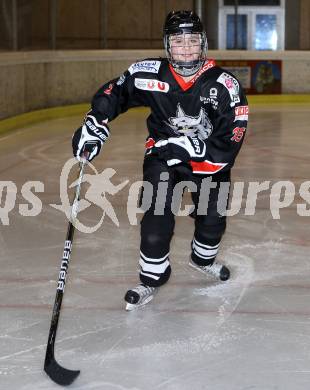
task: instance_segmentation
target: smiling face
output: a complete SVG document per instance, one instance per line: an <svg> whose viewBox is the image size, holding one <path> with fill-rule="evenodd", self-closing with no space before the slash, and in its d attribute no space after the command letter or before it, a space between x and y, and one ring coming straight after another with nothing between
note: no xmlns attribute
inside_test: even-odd
<svg viewBox="0 0 310 390"><path fill-rule="evenodd" d="M201 34L197 33L196 35L195 33L191 34L183 34L171 35L169 38L170 47L172 59L176 61L187 62L195 61L199 59L201 52Z"/></svg>
<svg viewBox="0 0 310 390"><path fill-rule="evenodd" d="M204 28L198 15L192 11L171 11L168 15L164 24L163 33L165 51L168 60L175 72L184 77L193 76L202 66L206 59L207 49L207 40Z"/></svg>

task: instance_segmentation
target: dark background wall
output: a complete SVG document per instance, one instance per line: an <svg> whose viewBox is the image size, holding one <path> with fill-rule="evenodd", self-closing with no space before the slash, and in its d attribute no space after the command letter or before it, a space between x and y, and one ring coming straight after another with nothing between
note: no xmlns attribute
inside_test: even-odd
<svg viewBox="0 0 310 390"><path fill-rule="evenodd" d="M292 50L300 48L300 27L301 23L300 4L300 0L286 0L285 19L285 48L288 50L292 49Z"/></svg>
<svg viewBox="0 0 310 390"><path fill-rule="evenodd" d="M151 49L162 48L162 24L167 13L174 9L195 9L195 0L54 0L0 0L0 50L11 50L13 45L12 26L12 6L15 2L18 26L17 31L18 50L33 50L53 48L52 31L56 31L56 49L96 49L100 48L115 49ZM310 50L310 0L286 0L285 33L285 48L289 50L301 49ZM218 17L218 0L202 0L203 8L203 17L206 27L209 45L209 49L216 49L218 45ZM57 17L53 19L53 11Z"/></svg>

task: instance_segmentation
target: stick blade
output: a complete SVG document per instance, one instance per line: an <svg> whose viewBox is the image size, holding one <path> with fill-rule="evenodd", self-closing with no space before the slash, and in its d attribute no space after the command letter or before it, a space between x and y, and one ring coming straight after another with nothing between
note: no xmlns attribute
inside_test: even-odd
<svg viewBox="0 0 310 390"><path fill-rule="evenodd" d="M77 377L80 373L80 371L78 370L70 370L63 367L58 364L55 359L51 359L49 362L45 362L44 369L44 370L51 379L56 383L63 386L67 386L71 384Z"/></svg>

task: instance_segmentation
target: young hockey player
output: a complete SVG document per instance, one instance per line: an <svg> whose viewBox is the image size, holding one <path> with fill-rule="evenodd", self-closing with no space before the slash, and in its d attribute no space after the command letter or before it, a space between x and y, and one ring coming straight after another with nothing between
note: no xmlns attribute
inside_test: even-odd
<svg viewBox="0 0 310 390"><path fill-rule="evenodd" d="M146 143L146 151L143 169L143 180L152 183L154 190L151 207L146 211L141 222L140 265L140 284L126 292L125 298L127 311L148 303L158 288L169 280L171 270L169 256L170 243L173 233L175 221L171 206L173 191L176 184L182 181L192 181L197 187L197 191L192 193L193 202L196 207L192 215L195 219L195 230L191 245L190 265L205 274L210 274L223 281L230 278L229 268L215 261L219 246L226 227L226 217L217 211L219 189L221 182L230 182L230 172L242 144L247 123L248 111L247 101L241 86L237 79L228 72L215 65L215 61L207 58L207 39L203 26L198 16L193 11L173 11L167 16L164 26L164 44L167 58L151 58L132 64L125 73L118 78L110 81L101 87L92 100L91 111L87 114L83 124L74 134L72 143L75 156L80 156L85 143L91 141L96 143L89 160L98 155L103 144L110 135L107 123L132 107L147 106L152 110L147 120L149 134ZM203 213L199 212L200 191L206 178L212 179L207 211ZM157 190L159 182L167 181L167 193L162 213L155 212Z"/></svg>

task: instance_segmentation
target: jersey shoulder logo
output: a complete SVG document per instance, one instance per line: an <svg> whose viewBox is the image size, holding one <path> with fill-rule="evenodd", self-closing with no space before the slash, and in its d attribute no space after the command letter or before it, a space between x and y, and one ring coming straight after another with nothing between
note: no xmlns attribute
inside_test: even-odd
<svg viewBox="0 0 310 390"><path fill-rule="evenodd" d="M137 72L141 72L158 73L160 65L161 65L161 61L153 60L147 60L143 61L137 62L131 65L128 69L131 75Z"/></svg>
<svg viewBox="0 0 310 390"><path fill-rule="evenodd" d="M170 87L168 83L160 81L161 80L152 79L148 79L136 78L134 84L135 82L135 87L142 90L153 91L161 92L166 93L168 92Z"/></svg>
<svg viewBox="0 0 310 390"><path fill-rule="evenodd" d="M240 102L239 91L239 84L237 80L232 76L227 73L224 72L218 77L217 82L218 82L223 85L228 91L231 99L231 103L230 106L233 107L238 103Z"/></svg>

